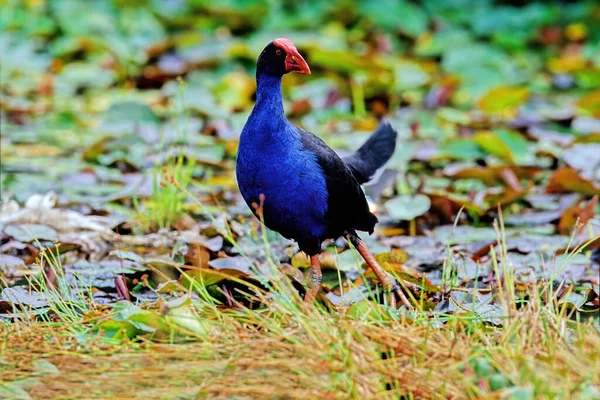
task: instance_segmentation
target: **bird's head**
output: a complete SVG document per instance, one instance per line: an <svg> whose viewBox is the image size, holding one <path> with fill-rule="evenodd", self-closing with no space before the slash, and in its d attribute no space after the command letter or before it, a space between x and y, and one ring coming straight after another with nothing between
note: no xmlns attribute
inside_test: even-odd
<svg viewBox="0 0 600 400"><path fill-rule="evenodd" d="M293 42L285 38L278 38L266 46L258 58L257 66L257 70L273 76L280 77L289 72L296 72L302 74L310 74L311 72L308 65L296 48Z"/></svg>

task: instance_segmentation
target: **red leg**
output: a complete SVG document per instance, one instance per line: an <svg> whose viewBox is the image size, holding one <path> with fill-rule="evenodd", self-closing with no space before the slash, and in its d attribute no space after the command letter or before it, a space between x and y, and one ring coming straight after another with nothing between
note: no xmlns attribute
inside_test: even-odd
<svg viewBox="0 0 600 400"><path fill-rule="evenodd" d="M311 305L314 301L321 287L322 275L320 265L319 254L310 257L311 262L310 272L311 276L311 282L305 293L304 302Z"/></svg>
<svg viewBox="0 0 600 400"><path fill-rule="evenodd" d="M362 257L375 274L387 293L395 292L399 297L404 305L411 310L412 306L402 291L395 282L393 282L389 275L379 264L364 242L356 235L351 233L346 235ZM390 297L390 306L395 308L396 304L395 296L392 293Z"/></svg>

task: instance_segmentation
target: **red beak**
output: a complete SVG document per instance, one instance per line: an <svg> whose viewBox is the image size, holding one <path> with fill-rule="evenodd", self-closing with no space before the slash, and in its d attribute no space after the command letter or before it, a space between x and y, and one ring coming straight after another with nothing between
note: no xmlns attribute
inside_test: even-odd
<svg viewBox="0 0 600 400"><path fill-rule="evenodd" d="M300 54L293 43L293 42L288 39L284 38L278 38L273 41L273 44L279 47L285 51L287 55L285 60L286 70L288 72L296 72L302 74L311 74L310 68L304 59Z"/></svg>

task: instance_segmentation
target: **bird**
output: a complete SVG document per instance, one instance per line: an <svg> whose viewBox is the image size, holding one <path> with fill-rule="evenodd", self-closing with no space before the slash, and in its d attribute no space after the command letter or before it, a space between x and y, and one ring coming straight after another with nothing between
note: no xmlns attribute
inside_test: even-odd
<svg viewBox="0 0 600 400"><path fill-rule="evenodd" d="M241 132L236 161L236 176L241 195L256 217L268 228L298 243L299 249L310 257L310 273L311 279L304 296L305 303L313 303L321 287L322 277L319 258L322 241L344 237L350 241L371 268L390 296L390 304L395 306L394 291L408 305L395 279L382 269L357 232L362 231L372 234L378 219L370 210L361 184L365 183L388 161L395 151L397 133L388 121L381 122L375 131L357 151L343 159L322 140L314 134L292 124L285 116L281 92L282 78L286 73L311 74L310 67L290 39L278 38L269 43L260 54L257 61L256 76L257 87L255 104Z"/></svg>

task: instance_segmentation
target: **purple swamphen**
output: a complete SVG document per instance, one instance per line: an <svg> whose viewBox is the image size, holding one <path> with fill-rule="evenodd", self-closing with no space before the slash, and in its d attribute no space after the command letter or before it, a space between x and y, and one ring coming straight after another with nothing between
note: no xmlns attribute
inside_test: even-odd
<svg viewBox="0 0 600 400"><path fill-rule="evenodd" d="M281 90L282 75L292 71L302 74L310 74L310 68L291 41L284 38L279 38L268 44L258 58L256 77L257 84L256 103L241 133L237 158L236 173L241 194L254 213L269 228L298 243L300 249L310 256L312 281L305 295L305 302L313 303L321 285L321 269L318 255L323 241L344 236L349 239L375 273L387 292L393 291L399 294L406 305L406 299L394 280L383 270L357 234L356 230L372 233L378 218L370 212L367 201L360 185L370 179L376 171L388 161L395 149L397 134L388 122L381 123L372 136L354 153L343 160L317 136L290 123L284 115ZM392 293L391 301L395 306L395 299Z"/></svg>

